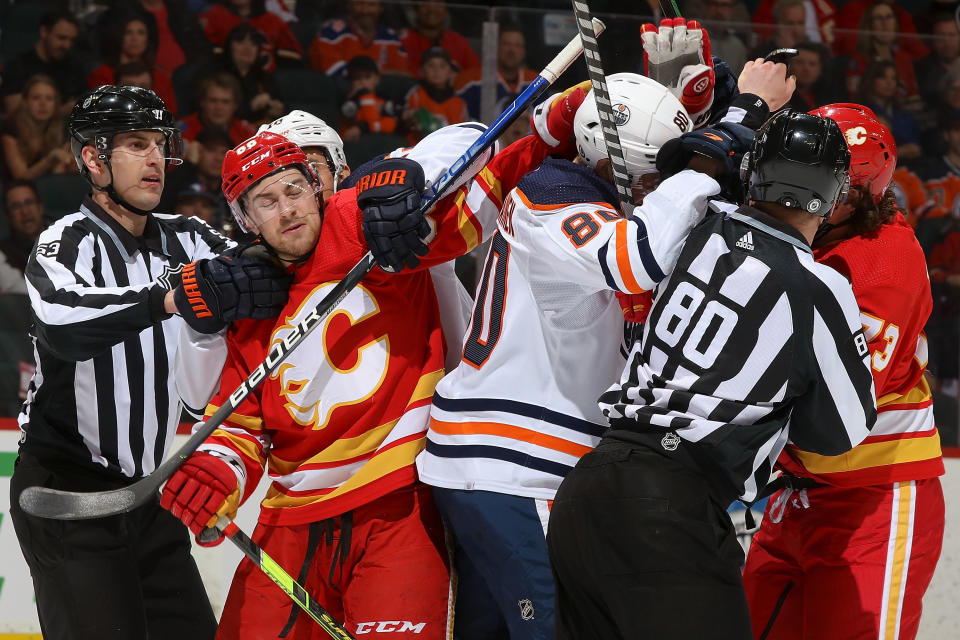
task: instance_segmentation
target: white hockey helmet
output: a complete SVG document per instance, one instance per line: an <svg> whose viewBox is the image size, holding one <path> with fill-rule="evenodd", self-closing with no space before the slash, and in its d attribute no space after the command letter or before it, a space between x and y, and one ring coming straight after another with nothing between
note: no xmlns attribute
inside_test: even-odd
<svg viewBox="0 0 960 640"><path fill-rule="evenodd" d="M300 110L295 110L271 122L260 126L257 133L261 133L265 131L275 133L283 136L303 149L311 147L318 147L324 149L328 163L331 167L334 180L334 191L336 190L342 170L348 166L343 147L343 142L338 133L321 119L307 112Z"/></svg>
<svg viewBox="0 0 960 640"><path fill-rule="evenodd" d="M689 115L678 99L664 86L645 76L632 73L618 73L607 76L606 83L631 184L636 185L641 176L656 171L656 157L662 144L691 130L692 124ZM608 157L594 93L591 89L575 115L574 126L578 154L592 169L600 160Z"/></svg>

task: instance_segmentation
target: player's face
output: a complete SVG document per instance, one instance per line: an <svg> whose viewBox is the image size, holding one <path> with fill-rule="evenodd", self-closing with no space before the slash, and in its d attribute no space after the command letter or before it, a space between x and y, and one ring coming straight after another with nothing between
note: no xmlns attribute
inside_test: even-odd
<svg viewBox="0 0 960 640"><path fill-rule="evenodd" d="M245 208L256 233L260 234L282 260L295 261L307 255L316 245L319 238L322 219L317 198L318 186L310 182L298 168L290 168L262 180L244 194Z"/></svg>
<svg viewBox="0 0 960 640"><path fill-rule="evenodd" d="M645 196L657 188L660 181L660 173L655 171L640 176L636 184L631 185L631 189L634 202L638 206L642 204Z"/></svg>
<svg viewBox="0 0 960 640"><path fill-rule="evenodd" d="M326 155L320 147L305 147L303 150L320 181L322 197L325 202L334 192L334 179L333 168L328 162Z"/></svg>

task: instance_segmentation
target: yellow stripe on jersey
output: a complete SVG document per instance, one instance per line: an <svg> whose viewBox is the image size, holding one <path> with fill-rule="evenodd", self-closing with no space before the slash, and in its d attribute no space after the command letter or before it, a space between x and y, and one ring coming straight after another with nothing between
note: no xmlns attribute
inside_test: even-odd
<svg viewBox="0 0 960 640"><path fill-rule="evenodd" d="M416 457L425 446L425 436L412 441L398 445L376 455L344 483L329 493L321 495L307 496L289 496L279 493L272 486L262 504L266 508L284 508L297 507L313 503L320 503L358 489L379 479L393 472L413 465Z"/></svg>
<svg viewBox="0 0 960 640"><path fill-rule="evenodd" d="M323 450L315 455L303 461L289 461L283 460L274 455L271 456L271 465L274 470L285 475L295 472L300 465L315 464L326 464L347 461L373 452L380 446L399 420L397 419L371 429L360 435L348 438L342 437L336 440Z"/></svg>
<svg viewBox="0 0 960 640"><path fill-rule="evenodd" d="M922 461L941 457L940 436L935 430L930 436L906 438L881 442L859 444L849 452L836 456L823 456L793 448L792 455L798 459L809 472L816 474L838 473L895 464Z"/></svg>
<svg viewBox="0 0 960 640"><path fill-rule="evenodd" d="M456 195L454 201L458 211L458 229L465 242L468 252L474 249L479 243L480 239L475 226L471 220L472 216L466 211L466 200L471 188L472 182L468 182ZM498 203L503 201L501 182L497 178L488 168L484 167L473 179L482 182L496 198ZM484 193L484 199L489 197ZM496 206L491 201L490 206Z"/></svg>
<svg viewBox="0 0 960 640"><path fill-rule="evenodd" d="M262 465L265 461L262 451L257 445L248 438L238 436L222 428L219 428L211 435L224 438L230 441L230 447L253 461L257 461Z"/></svg>
<svg viewBox="0 0 960 640"><path fill-rule="evenodd" d="M261 418L257 417L246 416L236 413L231 413L225 421L233 424L239 427L252 431L260 431L263 427L263 422ZM204 414L206 419L210 417L221 408L213 404L209 404L206 409Z"/></svg>
<svg viewBox="0 0 960 640"><path fill-rule="evenodd" d="M909 539L911 535L911 516L910 509L912 500L914 483L910 482L897 483L898 489L895 493L898 497L893 506L892 516L895 522L891 528L894 536L892 560L887 569L889 576L889 583L888 599L885 605L885 624L882 637L892 639L898 637L897 626L900 617L898 614L902 604L901 592L907 571L907 551Z"/></svg>
<svg viewBox="0 0 960 640"><path fill-rule="evenodd" d="M925 378L921 377L920 382L905 394L893 393L889 393L882 396L877 400L877 404L878 408L893 404L919 404L930 400L932 396L929 386Z"/></svg>
<svg viewBox="0 0 960 640"><path fill-rule="evenodd" d="M376 426L357 436L339 438L317 454L305 460L293 461L284 460L274 455L271 456L271 468L284 475L292 473L301 465L312 464L328 464L348 461L375 451L384 442L399 420L399 418L382 425ZM431 398L438 382L444 375L443 369L422 375L413 392L408 405Z"/></svg>
<svg viewBox="0 0 960 640"><path fill-rule="evenodd" d="M434 372L423 374L419 380L409 401L408 406L416 402L424 400L433 396L436 387L439 382L445 375L445 371L441 369Z"/></svg>

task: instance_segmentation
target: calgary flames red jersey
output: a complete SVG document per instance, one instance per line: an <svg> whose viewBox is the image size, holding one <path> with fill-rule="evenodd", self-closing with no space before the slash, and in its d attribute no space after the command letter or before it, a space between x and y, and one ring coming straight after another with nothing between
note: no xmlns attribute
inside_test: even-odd
<svg viewBox="0 0 960 640"><path fill-rule="evenodd" d="M927 360L927 344L923 328L932 310L932 299L924 256L912 230L899 213L893 222L882 226L877 232L847 239L816 251L817 260L832 267L849 278L860 309L865 336L868 341L878 406L877 422L866 439L847 453L837 456L819 456L788 444L779 463L791 474L812 477L821 482L837 486L865 486L935 477L944 473L939 435L934 422L931 392L923 376Z"/></svg>
<svg viewBox="0 0 960 640"><path fill-rule="evenodd" d="M302 524L338 515L415 481L415 456L423 449L434 387L444 374L445 350L437 299L428 268L468 252L495 229L503 194L545 158L547 148L531 136L502 151L474 179L434 208L437 233L418 269L390 275L376 267L288 357L200 448L227 455L243 464L244 499L255 489L267 464L272 483L262 504L260 522L277 525ZM289 302L278 319L237 321L228 332L228 355L219 388L206 412L209 417L264 359L273 343L283 340L366 252L354 188L338 192L326 202L318 247L305 263L295 268Z"/></svg>

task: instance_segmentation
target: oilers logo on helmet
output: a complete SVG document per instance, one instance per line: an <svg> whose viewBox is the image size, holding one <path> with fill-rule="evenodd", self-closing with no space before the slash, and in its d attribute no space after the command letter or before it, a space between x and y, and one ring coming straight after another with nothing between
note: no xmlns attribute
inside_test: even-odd
<svg viewBox="0 0 960 640"><path fill-rule="evenodd" d="M630 120L630 109L624 104L618 103L613 105L614 119L615 124L619 127L624 125Z"/></svg>

